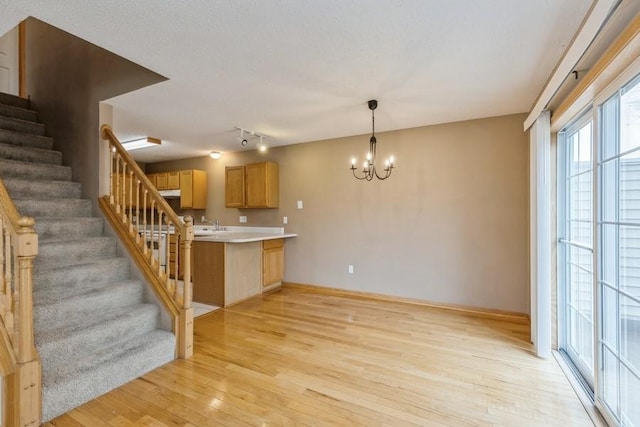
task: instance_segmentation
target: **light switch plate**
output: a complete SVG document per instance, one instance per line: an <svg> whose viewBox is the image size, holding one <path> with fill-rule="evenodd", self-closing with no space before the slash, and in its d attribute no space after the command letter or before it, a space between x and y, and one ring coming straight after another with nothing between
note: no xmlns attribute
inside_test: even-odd
<svg viewBox="0 0 640 427"><path fill-rule="evenodd" d="M303 209L303 202L302 200L298 200L297 203L297 209Z"/></svg>
<svg viewBox="0 0 640 427"><path fill-rule="evenodd" d="M247 216L239 216L239 222L242 223L247 223Z"/></svg>

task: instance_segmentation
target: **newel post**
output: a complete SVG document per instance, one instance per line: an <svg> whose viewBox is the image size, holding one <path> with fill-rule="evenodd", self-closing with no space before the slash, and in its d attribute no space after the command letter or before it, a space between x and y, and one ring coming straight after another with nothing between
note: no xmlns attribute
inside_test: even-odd
<svg viewBox="0 0 640 427"><path fill-rule="evenodd" d="M190 216L185 216L184 236L182 236L181 243L184 255L182 260L184 264L183 277L183 292L182 305L180 308L179 331L178 338L178 356L183 359L187 359L193 356L193 320L191 270L192 272L191 260L192 262L191 251L191 247L194 236L193 223L193 218Z"/></svg>
<svg viewBox="0 0 640 427"><path fill-rule="evenodd" d="M38 237L34 229L34 218L23 217L18 220L17 241L15 246L17 260L15 282L15 322L14 345L16 351L17 361L16 369L9 384L10 395L13 400L10 419L18 421L20 426L39 426L41 416L41 367L34 343L32 282L34 260L38 250Z"/></svg>

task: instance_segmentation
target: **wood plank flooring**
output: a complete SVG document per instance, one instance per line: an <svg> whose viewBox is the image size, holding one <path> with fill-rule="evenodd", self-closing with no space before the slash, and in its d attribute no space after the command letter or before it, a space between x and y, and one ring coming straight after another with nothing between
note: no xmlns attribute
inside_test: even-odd
<svg viewBox="0 0 640 427"><path fill-rule="evenodd" d="M526 320L495 320L442 309L354 297L325 295L296 289L285 289L201 317L195 320L195 356L189 360L177 360L80 407L52 421L44 426L247 426L292 425L332 426L338 425L391 426L593 426L590 419L555 361L539 359L531 354Z"/></svg>

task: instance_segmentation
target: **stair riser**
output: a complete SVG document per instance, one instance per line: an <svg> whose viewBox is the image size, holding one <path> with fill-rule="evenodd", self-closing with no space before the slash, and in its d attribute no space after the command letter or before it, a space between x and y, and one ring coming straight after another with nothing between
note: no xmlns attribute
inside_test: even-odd
<svg viewBox="0 0 640 427"><path fill-rule="evenodd" d="M115 258L92 264L86 264L58 269L35 274L33 278L34 286L34 304L39 304L46 298L51 300L51 294L57 290L63 288L65 295L75 292L81 292L86 289L98 288L105 285L126 280L129 276L129 263L127 259L123 258Z"/></svg>
<svg viewBox="0 0 640 427"><path fill-rule="evenodd" d="M71 179L71 170L69 167L54 165L21 162L9 160L0 160L0 177L13 177L26 179L39 180L70 181Z"/></svg>
<svg viewBox="0 0 640 427"><path fill-rule="evenodd" d="M88 327L73 334L66 334L54 342L39 343L36 336L36 345L43 364L43 369L49 369L74 358L81 358L91 353L121 340L131 339L156 329L159 321L159 312L156 306L147 305L141 310L136 309L126 315L101 324Z"/></svg>
<svg viewBox="0 0 640 427"><path fill-rule="evenodd" d="M37 149L29 147L23 147L10 144L0 144L0 158L4 159L28 162L51 164L56 165L61 165L62 161L62 156L61 152L49 150Z"/></svg>
<svg viewBox="0 0 640 427"><path fill-rule="evenodd" d="M53 139L49 137L25 134L18 132L0 129L0 142L16 145L51 150L53 147Z"/></svg>
<svg viewBox="0 0 640 427"><path fill-rule="evenodd" d="M37 335L66 326L89 323L92 318L116 309L141 303L143 298L143 291L140 282L127 282L111 288L103 287L98 289L93 292L73 298L67 298L56 302L34 305L34 322Z"/></svg>
<svg viewBox="0 0 640 427"><path fill-rule="evenodd" d="M92 211L91 201L84 199L52 199L48 200L32 199L15 199L14 202L20 214L37 218L48 218L91 217Z"/></svg>
<svg viewBox="0 0 640 427"><path fill-rule="evenodd" d="M3 180L8 191L12 198L57 198L76 199L81 197L81 184L68 181L32 181L15 178L7 178Z"/></svg>
<svg viewBox="0 0 640 427"><path fill-rule="evenodd" d="M80 218L66 219L56 222L42 218L36 220L35 228L41 242L48 240L72 240L81 239L89 237L97 237L102 235L104 226L103 220L99 218Z"/></svg>
<svg viewBox="0 0 640 427"><path fill-rule="evenodd" d="M30 100L25 98L19 97L18 96L4 93L0 93L0 104L3 104L22 108L26 109L30 108Z"/></svg>
<svg viewBox="0 0 640 427"><path fill-rule="evenodd" d="M114 354L108 353L95 358L92 365L80 368L76 371L62 376L58 375L54 372L43 371L43 389L42 422L46 422L76 407L173 360L175 347L175 338L167 333L161 333L155 331L150 334L151 338L138 340L142 344L123 354Z"/></svg>
<svg viewBox="0 0 640 427"><path fill-rule="evenodd" d="M37 112L32 110L25 109L4 104L0 104L0 115L2 116L24 120L28 121L37 122L38 118Z"/></svg>
<svg viewBox="0 0 640 427"><path fill-rule="evenodd" d="M18 132L28 134L43 136L45 132L45 127L43 124L7 117L0 116L0 129L4 129Z"/></svg>
<svg viewBox="0 0 640 427"><path fill-rule="evenodd" d="M56 242L44 242L39 245L39 253L35 260L34 271L39 273L49 269L82 264L93 260L102 259L115 256L115 251L116 247L115 240L111 238L105 238L103 239L88 239L84 241Z"/></svg>

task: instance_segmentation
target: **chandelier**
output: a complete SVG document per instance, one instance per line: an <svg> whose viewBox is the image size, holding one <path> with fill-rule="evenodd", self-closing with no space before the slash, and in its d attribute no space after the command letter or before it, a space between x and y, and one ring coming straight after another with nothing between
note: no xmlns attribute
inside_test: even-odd
<svg viewBox="0 0 640 427"><path fill-rule="evenodd" d="M359 180L365 180L370 181L375 177L381 180L387 179L391 174L394 167L394 159L393 155L384 161L384 166L383 173L379 174L376 168L376 147L377 141L375 135L375 124L374 111L377 107L377 100L368 100L368 106L372 113L372 134L370 138L370 147L363 165L362 171L358 172L356 166L357 159L352 157L351 170L355 178Z"/></svg>

